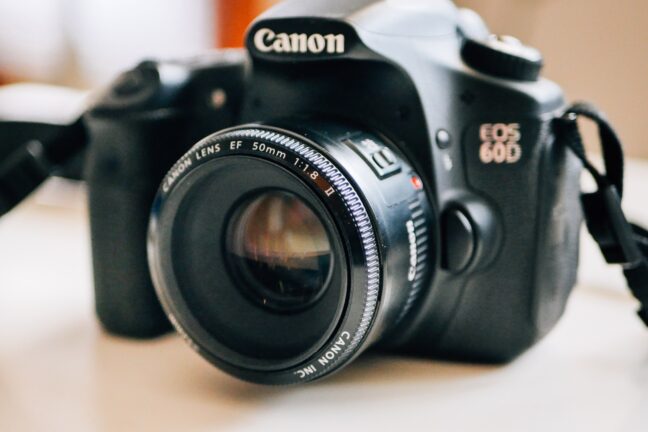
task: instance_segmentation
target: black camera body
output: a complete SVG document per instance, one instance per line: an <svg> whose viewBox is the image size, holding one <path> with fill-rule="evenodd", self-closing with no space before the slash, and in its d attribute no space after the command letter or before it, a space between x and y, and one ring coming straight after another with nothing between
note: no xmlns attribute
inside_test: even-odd
<svg viewBox="0 0 648 432"><path fill-rule="evenodd" d="M178 158L198 140L212 132L235 124L240 117L243 94L245 56L241 52L230 51L181 62L143 62L136 68L123 74L102 96L85 118L91 142L86 161L84 178L88 183L96 309L103 326L112 333L139 338L155 337L172 329L155 296L148 267L146 248L146 235L152 203L163 176ZM228 101L213 100L226 95Z"/></svg>
<svg viewBox="0 0 648 432"><path fill-rule="evenodd" d="M87 166L98 316L109 331L130 337L152 337L168 331L170 320L197 351L224 370L257 383L304 382L333 372L371 344L401 353L486 362L506 362L523 352L549 331L561 315L576 278L581 211L579 197L580 164L555 138L551 123L564 109L563 93L556 84L538 77L542 62L540 55L510 38L490 38L475 14L458 10L448 1L425 2L415 1L323 0L283 2L253 23L247 37L247 51L228 51L186 62L146 62L119 78L85 119L92 137ZM293 196L300 197L314 214L320 215L328 239L327 260L321 260L322 241L308 251L320 253L318 260L293 266L294 255L281 261L288 271L279 282L280 291L252 296L216 286L241 284L227 263L243 253L262 223L248 223L253 215L272 214L271 206L291 205ZM278 263L243 270L270 281ZM283 190L270 201L254 201L256 190ZM316 293L284 288L291 277L296 287L329 285ZM276 242L254 258L260 260L279 249ZM313 316L330 318L330 322L309 328ZM252 213L235 209L246 204Z"/></svg>

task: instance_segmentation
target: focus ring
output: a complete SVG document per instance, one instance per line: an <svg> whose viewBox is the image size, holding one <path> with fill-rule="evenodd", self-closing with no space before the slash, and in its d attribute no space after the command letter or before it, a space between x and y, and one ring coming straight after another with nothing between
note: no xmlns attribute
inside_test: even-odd
<svg viewBox="0 0 648 432"><path fill-rule="evenodd" d="M411 287L406 301L394 323L394 328L403 320L418 298L424 283L427 279L428 265L429 232L426 214L422 207L421 201L424 195L423 192L419 192L408 204L411 216L412 230L410 234L415 237L415 241L411 243L410 247L414 246L416 249L415 257L416 255L415 275L411 283Z"/></svg>

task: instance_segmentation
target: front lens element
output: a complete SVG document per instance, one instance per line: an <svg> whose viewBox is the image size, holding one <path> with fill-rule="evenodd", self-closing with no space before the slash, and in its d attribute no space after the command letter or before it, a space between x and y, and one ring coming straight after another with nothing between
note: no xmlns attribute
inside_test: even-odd
<svg viewBox="0 0 648 432"><path fill-rule="evenodd" d="M294 194L282 191L269 191L245 201L234 214L228 229L227 252L234 277L239 280L239 287L247 296L260 305L273 311L286 313L304 309L316 302L326 291L331 270L333 256L328 234L323 224L313 210Z"/></svg>

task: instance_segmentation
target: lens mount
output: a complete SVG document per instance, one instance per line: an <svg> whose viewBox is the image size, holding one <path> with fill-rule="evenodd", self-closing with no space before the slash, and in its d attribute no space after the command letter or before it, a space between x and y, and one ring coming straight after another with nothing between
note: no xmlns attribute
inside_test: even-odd
<svg viewBox="0 0 648 432"><path fill-rule="evenodd" d="M193 349L218 367L243 379L266 384L286 384L308 381L327 375L343 366L402 318L415 300L430 267L427 247L430 213L423 192L412 185L413 170L398 157L398 169L385 176L375 169L355 143L372 143L382 149L384 139L376 135L332 125L314 125L307 132L301 124L290 129L264 125L247 125L219 132L201 141L173 166L164 179L152 210L148 244L150 268L158 296L172 323ZM254 208L243 216L258 215L259 221L237 220L242 217L241 208L254 204L255 197L268 196L290 197L318 217L321 229L308 214L304 222L307 232L326 233L329 263L309 260L307 252L324 250L321 244L305 246L302 239L294 246L263 246L275 253L296 250L302 253L299 263L316 272L317 282L328 285L303 303L303 308L283 313L247 296L226 257L233 231L241 224L249 231L267 229L266 212ZM269 276L256 277L276 291L275 277L284 282L300 277L280 272L274 263ZM260 262L257 243L270 245L267 233L263 232L246 243ZM329 133L309 132L324 129Z"/></svg>

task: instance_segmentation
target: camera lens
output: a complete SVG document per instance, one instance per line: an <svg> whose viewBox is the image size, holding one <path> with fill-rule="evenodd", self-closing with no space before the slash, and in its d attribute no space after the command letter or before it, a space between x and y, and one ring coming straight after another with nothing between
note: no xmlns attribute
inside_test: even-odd
<svg viewBox="0 0 648 432"><path fill-rule="evenodd" d="M317 301L326 290L331 271L332 257L331 247L325 227L313 210L296 195L283 191L268 191L246 200L233 214L228 227L227 250L233 273L239 282L239 286L253 301L262 306L278 312L290 312L305 308Z"/></svg>
<svg viewBox="0 0 648 432"><path fill-rule="evenodd" d="M406 326L409 311L414 307L434 261L428 242L434 222L420 178L390 141L378 134L332 122L286 121L280 125L246 125L215 133L197 144L173 166L165 177L152 207L148 246L150 271L159 298L173 325L196 351L221 369L243 379L266 384L285 384L303 382L324 377L342 368L366 348Z"/></svg>

